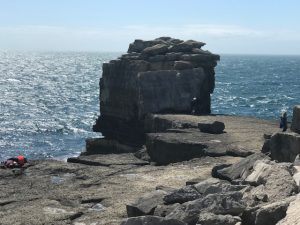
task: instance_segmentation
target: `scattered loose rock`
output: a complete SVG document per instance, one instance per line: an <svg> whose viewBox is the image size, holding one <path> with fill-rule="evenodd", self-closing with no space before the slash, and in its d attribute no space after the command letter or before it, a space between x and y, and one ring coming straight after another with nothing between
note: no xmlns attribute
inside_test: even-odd
<svg viewBox="0 0 300 225"><path fill-rule="evenodd" d="M163 204L163 198L166 196L167 192L161 190L157 190L146 194L142 197L141 197L135 202L131 204L126 205L127 213L128 217L133 217L147 215L153 215L155 209L158 205Z"/></svg>
<svg viewBox="0 0 300 225"><path fill-rule="evenodd" d="M225 128L225 124L223 122L217 121L213 121L215 122L210 123L212 122L204 122L198 123L198 127L200 130L202 132L214 134L219 134L223 133L223 132Z"/></svg>

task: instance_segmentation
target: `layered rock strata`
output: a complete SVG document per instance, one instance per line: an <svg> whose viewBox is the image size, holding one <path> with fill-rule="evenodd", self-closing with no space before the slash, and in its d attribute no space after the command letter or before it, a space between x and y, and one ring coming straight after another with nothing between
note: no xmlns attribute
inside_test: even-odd
<svg viewBox="0 0 300 225"><path fill-rule="evenodd" d="M134 143L139 144L144 142L144 119L146 114L151 113L164 113L168 112L177 113L188 113L192 112L191 105L192 98L196 98L196 102L193 109L196 114L210 114L210 94L213 92L215 83L215 76L214 68L220 58L219 56L203 50L201 48L205 43L190 40L184 41L167 37L162 37L151 41L135 40L129 47L128 52L117 59L103 64L103 73L100 82L100 110L101 114L93 128L96 131L101 132L107 139L114 139L132 144Z"/></svg>

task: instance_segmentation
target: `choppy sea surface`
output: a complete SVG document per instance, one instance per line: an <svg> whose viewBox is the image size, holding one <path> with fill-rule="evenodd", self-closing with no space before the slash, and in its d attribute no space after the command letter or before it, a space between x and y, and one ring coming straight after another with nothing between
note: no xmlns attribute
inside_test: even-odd
<svg viewBox="0 0 300 225"><path fill-rule="evenodd" d="M99 113L99 81L102 71L102 63L118 57L121 53L96 53L56 52L0 52L0 160L22 153L30 159L63 158L77 154L84 150L85 139L89 137L97 137L102 135L92 132L92 126ZM258 56L236 55L222 55L216 70L216 86L212 98L212 113L251 116L273 120L278 118L282 110L287 110L290 117L293 106L300 103L300 56Z"/></svg>

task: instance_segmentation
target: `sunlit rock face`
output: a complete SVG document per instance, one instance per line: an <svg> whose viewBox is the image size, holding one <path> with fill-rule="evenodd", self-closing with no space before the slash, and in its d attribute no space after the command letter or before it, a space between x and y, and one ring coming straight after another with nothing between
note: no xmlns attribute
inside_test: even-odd
<svg viewBox="0 0 300 225"><path fill-rule="evenodd" d="M206 43L191 40L185 41L166 37L162 37L150 41L136 40L129 46L128 53L123 55L117 59L103 64L103 73L100 82L100 110L101 114L94 127L94 131L102 132L105 137L138 144L144 142L144 130L143 121L146 114L151 113L191 113L191 101L195 96L197 99L194 109L196 114L209 114L211 106L210 95L213 92L215 83L215 74L214 69L220 56L201 49Z"/></svg>

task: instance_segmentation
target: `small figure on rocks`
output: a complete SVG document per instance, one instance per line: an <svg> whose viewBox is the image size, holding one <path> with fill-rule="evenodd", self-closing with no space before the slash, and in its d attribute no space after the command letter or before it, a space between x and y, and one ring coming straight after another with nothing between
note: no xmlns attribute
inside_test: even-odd
<svg viewBox="0 0 300 225"><path fill-rule="evenodd" d="M2 162L1 163L1 168L7 169L6 168L12 169L17 168L21 168L23 167L26 162L27 164L27 160L24 156L20 155L19 156L7 159L6 161Z"/></svg>
<svg viewBox="0 0 300 225"><path fill-rule="evenodd" d="M198 112L197 108L198 102L196 97L194 97L191 102L191 113L192 115L196 115L198 113L197 110Z"/></svg>
<svg viewBox="0 0 300 225"><path fill-rule="evenodd" d="M280 128L284 129L281 131L285 132L287 129L287 113L285 112L283 112L280 118Z"/></svg>

